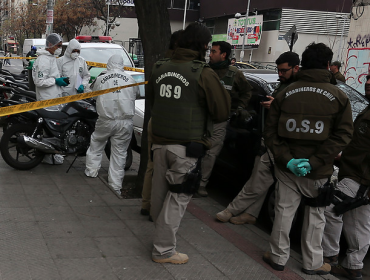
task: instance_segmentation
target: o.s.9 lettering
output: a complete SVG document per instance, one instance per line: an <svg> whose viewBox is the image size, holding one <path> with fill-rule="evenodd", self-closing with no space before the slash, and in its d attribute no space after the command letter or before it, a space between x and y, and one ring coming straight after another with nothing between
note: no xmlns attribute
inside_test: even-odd
<svg viewBox="0 0 370 280"><path fill-rule="evenodd" d="M295 119L288 119L286 123L286 127L287 131L292 132L312 133L320 134L323 132L324 128L324 122L322 121L316 121L316 122L313 129L310 126L311 122L310 121L305 119L301 121L301 123L300 127L297 127L297 123Z"/></svg>
<svg viewBox="0 0 370 280"><path fill-rule="evenodd" d="M172 85L169 85L161 84L160 89L160 96L163 97L171 98L172 96ZM173 97L176 99L179 99L181 96L181 86L175 86L174 91Z"/></svg>

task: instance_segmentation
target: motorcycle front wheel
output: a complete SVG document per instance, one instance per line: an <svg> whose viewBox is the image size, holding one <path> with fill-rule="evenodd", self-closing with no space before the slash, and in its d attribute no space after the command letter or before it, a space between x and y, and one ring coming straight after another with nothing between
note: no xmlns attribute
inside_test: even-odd
<svg viewBox="0 0 370 280"><path fill-rule="evenodd" d="M35 167L41 163L43 159L45 154L27 146L27 145L18 141L18 138L22 136L31 136L36 126L31 125L21 124L15 124L5 131L1 139L0 144L0 148L1 154L5 162L10 166L16 169L21 170L27 170L31 169Z"/></svg>

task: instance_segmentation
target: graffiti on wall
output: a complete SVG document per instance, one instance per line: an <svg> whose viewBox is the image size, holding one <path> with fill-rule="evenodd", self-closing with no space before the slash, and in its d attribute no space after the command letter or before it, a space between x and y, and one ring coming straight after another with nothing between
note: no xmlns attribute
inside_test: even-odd
<svg viewBox="0 0 370 280"><path fill-rule="evenodd" d="M364 48L370 46L370 34L362 35L358 34L356 38L357 39L352 39L351 37L347 43L348 43L347 49L353 48Z"/></svg>
<svg viewBox="0 0 370 280"><path fill-rule="evenodd" d="M366 76L369 72L370 60L370 48L365 47L363 48L348 48L347 56L346 61L346 68L344 74L346 81L348 85L354 88L361 93L364 94L364 85L366 82Z"/></svg>

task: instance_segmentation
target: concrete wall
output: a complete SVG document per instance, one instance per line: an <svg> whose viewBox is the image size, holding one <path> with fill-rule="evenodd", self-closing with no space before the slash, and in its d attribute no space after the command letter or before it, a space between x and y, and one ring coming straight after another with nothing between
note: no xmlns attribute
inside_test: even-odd
<svg viewBox="0 0 370 280"><path fill-rule="evenodd" d="M370 6L366 6L365 5L363 15L356 20L352 18L349 32L349 36L345 42L345 54L342 56L345 57L345 64L342 70L344 73L346 79L346 83L351 86L358 90L359 92L364 93L364 84L366 81L366 76L369 72L370 58Z"/></svg>

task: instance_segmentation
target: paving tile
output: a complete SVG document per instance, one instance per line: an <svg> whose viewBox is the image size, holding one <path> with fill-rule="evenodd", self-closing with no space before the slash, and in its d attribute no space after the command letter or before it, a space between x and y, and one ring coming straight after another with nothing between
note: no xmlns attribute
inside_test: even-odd
<svg viewBox="0 0 370 280"><path fill-rule="evenodd" d="M57 186L48 184L49 185L35 184L26 184L28 185L24 185L23 189L25 194L42 195L57 195L61 193Z"/></svg>
<svg viewBox="0 0 370 280"><path fill-rule="evenodd" d="M189 254L189 260L187 264L183 265L164 264L167 270L173 275L175 279L205 279L209 280L214 279L228 279L221 272L202 256L199 254L193 254L190 256Z"/></svg>
<svg viewBox="0 0 370 280"><path fill-rule="evenodd" d="M24 190L22 185L21 183L15 184L5 184L0 182L0 194L24 194ZM1 173L0 175L1 177Z"/></svg>
<svg viewBox="0 0 370 280"><path fill-rule="evenodd" d="M43 259L48 259L52 257L50 255L44 239L7 239L5 240L0 240L0 262L4 260L22 260Z"/></svg>
<svg viewBox="0 0 370 280"><path fill-rule="evenodd" d="M30 207L22 207L20 208L0 208L0 222L7 221L36 221L35 217Z"/></svg>
<svg viewBox="0 0 370 280"><path fill-rule="evenodd" d="M5 208L10 207L8 208L17 207L28 207L30 206L28 201L25 195L21 193L16 194L2 193L0 196L0 207L4 207Z"/></svg>
<svg viewBox="0 0 370 280"><path fill-rule="evenodd" d="M78 221L77 213L76 215L73 210L68 206L51 206L49 207L34 207L32 208L34 212L36 221L40 221Z"/></svg>
<svg viewBox="0 0 370 280"><path fill-rule="evenodd" d="M144 255L150 256L150 252L140 241L140 240L135 237L123 237L107 237L93 238L104 256L109 257L131 256Z"/></svg>
<svg viewBox="0 0 370 280"><path fill-rule="evenodd" d="M23 260L21 266L19 261L2 261L0 264L0 280L18 280L22 279L47 280L60 280L61 278L58 271L56 266L52 259L35 259L31 260Z"/></svg>
<svg viewBox="0 0 370 280"><path fill-rule="evenodd" d="M62 175L57 174L53 173L55 174L51 174L50 177L55 184L59 186L62 185L69 185L72 181L74 185L84 184L86 183L84 179L81 175L77 174L77 175L66 174Z"/></svg>
<svg viewBox="0 0 370 280"><path fill-rule="evenodd" d="M46 243L52 257L52 258L57 259L85 258L97 258L102 257L102 253L99 249L95 244L94 240L90 238L46 238Z"/></svg>
<svg viewBox="0 0 370 280"><path fill-rule="evenodd" d="M203 256L209 260L212 264L220 270L220 271L231 279L246 279L248 276L251 279L257 279L260 277L264 280L266 276L272 279L279 279L261 265L244 253L240 251L238 252L233 252L211 253L203 253ZM262 250L261 252L261 259L262 257ZM265 277L261 277L262 274Z"/></svg>
<svg viewBox="0 0 370 280"><path fill-rule="evenodd" d="M128 205L127 202L128 200L119 198L109 189L108 191L108 188L105 192L97 190L99 188L95 188L94 186L92 186L100 196L102 200L104 200L108 206L119 206ZM105 185L104 188L107 188Z"/></svg>
<svg viewBox="0 0 370 280"><path fill-rule="evenodd" d="M73 259L59 259L55 260L56 265L60 274L61 274L63 280L118 280L119 278L115 275L107 262L104 258L77 258Z"/></svg>
<svg viewBox="0 0 370 280"><path fill-rule="evenodd" d="M87 184L80 184L76 185L72 184L61 184L57 186L62 194L67 196L68 195L74 196L83 195L92 195L96 193L93 188L92 188Z"/></svg>
<svg viewBox="0 0 370 280"><path fill-rule="evenodd" d="M111 208L121 219L126 220L147 220L148 218L148 216L144 216L140 214L140 208L136 206L129 206L123 205L125 206L112 206Z"/></svg>
<svg viewBox="0 0 370 280"><path fill-rule="evenodd" d="M81 221L92 220L118 220L119 218L112 210L110 207L102 206L94 206L96 207L90 206L71 206L71 209L72 207L74 213L78 216Z"/></svg>
<svg viewBox="0 0 370 280"><path fill-rule="evenodd" d="M39 175L33 174L29 175L25 175L21 174L23 175L18 177L21 183L24 187L27 187L29 185L44 185L55 186L55 183L52 181L50 176L48 175Z"/></svg>
<svg viewBox="0 0 370 280"><path fill-rule="evenodd" d="M68 207L68 204L63 195L59 194L26 194L27 197L30 205L34 207L44 207L57 206L61 206Z"/></svg>
<svg viewBox="0 0 370 280"><path fill-rule="evenodd" d="M154 223L149 221L148 218L148 216L144 216L146 217L146 220L144 221L130 220L125 220L124 222L127 226L135 235L142 236L153 236L155 229Z"/></svg>
<svg viewBox="0 0 370 280"><path fill-rule="evenodd" d="M39 227L42 234L44 238L75 238L79 237L82 238L90 236L88 230L84 227L80 221L53 221L43 222L39 222Z"/></svg>
<svg viewBox="0 0 370 280"><path fill-rule="evenodd" d="M38 223L36 222L19 222L9 221L7 222L1 222L0 225L0 239L40 239L43 237L40 230L39 231Z"/></svg>
<svg viewBox="0 0 370 280"><path fill-rule="evenodd" d="M93 220L95 221L82 221L82 225L83 225L89 237L114 237L127 236L134 237L134 235L130 229L120 220L107 220L97 221Z"/></svg>
<svg viewBox="0 0 370 280"><path fill-rule="evenodd" d="M174 279L164 266L153 262L150 257L142 256L126 256L122 257L108 257L107 260L116 275L121 279L133 280L140 279L162 280L167 280Z"/></svg>
<svg viewBox="0 0 370 280"><path fill-rule="evenodd" d="M79 195L75 195L73 196L69 195L65 195L65 199L67 200L69 205L74 206L107 206L106 202L99 197L96 193L91 193L93 194Z"/></svg>

